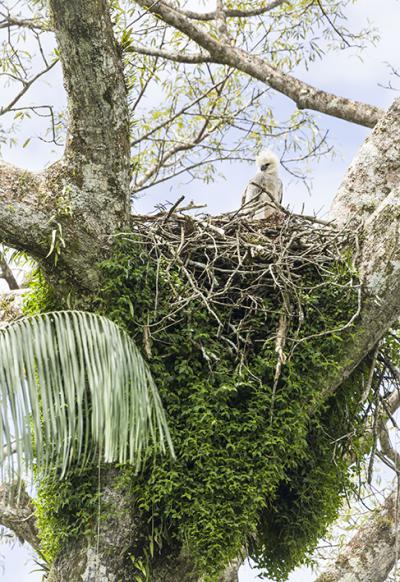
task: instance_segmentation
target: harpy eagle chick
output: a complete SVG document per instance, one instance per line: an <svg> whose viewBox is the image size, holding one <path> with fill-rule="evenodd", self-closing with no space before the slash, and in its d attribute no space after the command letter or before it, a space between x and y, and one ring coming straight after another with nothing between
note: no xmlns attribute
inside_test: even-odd
<svg viewBox="0 0 400 582"><path fill-rule="evenodd" d="M265 219L272 215L276 209L275 202L281 203L283 192L282 183L278 175L279 160L275 154L269 150L264 150L256 157L256 165L259 170L256 174L250 181L245 190L242 196L242 212L254 219Z"/></svg>

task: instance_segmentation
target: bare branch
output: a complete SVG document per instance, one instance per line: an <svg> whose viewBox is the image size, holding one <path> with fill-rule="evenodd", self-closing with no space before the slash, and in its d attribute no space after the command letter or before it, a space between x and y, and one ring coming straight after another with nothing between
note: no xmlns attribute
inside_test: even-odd
<svg viewBox="0 0 400 582"><path fill-rule="evenodd" d="M224 16L230 18L245 18L263 15L284 4L288 3L290 0L275 0L270 2L265 6L247 10L233 9L224 9ZM217 11L213 11L204 13L200 13L188 10L179 10L180 13L184 14L187 18L202 21L209 21L217 19Z"/></svg>
<svg viewBox="0 0 400 582"><path fill-rule="evenodd" d="M0 108L0 115L3 115L13 110L14 106L26 93L29 89L37 80L48 72L58 63L58 59L56 59L28 81L25 81L21 79L15 79L22 83L22 88L12 100L5 106Z"/></svg>
<svg viewBox="0 0 400 582"><path fill-rule="evenodd" d="M141 136L135 139L131 144L132 148L140 142L148 138L156 132L165 127L181 116L188 111L194 106L200 102L204 99L211 93L215 90L221 87L226 81L230 74L225 77L225 79L215 84L208 89L198 97L188 103L183 107L175 113L159 124Z"/></svg>
<svg viewBox="0 0 400 582"><path fill-rule="evenodd" d="M26 28L32 30L47 31L51 31L50 23L43 19L38 18L28 19L21 19L15 18L11 16L5 16L0 22L0 29L11 28L9 27Z"/></svg>
<svg viewBox="0 0 400 582"><path fill-rule="evenodd" d="M384 112L377 107L345 98L320 90L298 79L287 73L282 72L268 64L265 60L258 56L252 55L241 49L223 43L212 36L182 13L163 0L155 3L148 0L136 0L137 4L153 13L157 17L183 33L211 55L213 62L230 66L245 73L269 86L293 100L299 109L312 109L339 118L372 128L382 116Z"/></svg>
<svg viewBox="0 0 400 582"><path fill-rule="evenodd" d="M382 450L382 452L387 458L391 460L396 471L400 471L400 454L396 451L392 445L389 434L389 431L384 421L381 421L379 429L379 438Z"/></svg>
<svg viewBox="0 0 400 582"><path fill-rule="evenodd" d="M193 140L190 140L179 143L173 147L168 149L159 159L155 165L142 175L142 176L133 189L133 193L139 192L153 176L157 175L160 169L166 166L167 162L178 153L192 149L219 128L223 122L221 121L214 124L212 126L207 132L205 127L208 127L210 120L206 119L203 125Z"/></svg>
<svg viewBox="0 0 400 582"><path fill-rule="evenodd" d="M186 53L181 51L174 52L157 49L150 48L137 45L131 45L127 51L127 52L131 52L151 56L159 57L175 62L190 64L211 63L213 59L207 54L202 52L191 54Z"/></svg>
<svg viewBox="0 0 400 582"><path fill-rule="evenodd" d="M0 278L5 279L8 285L10 290L14 290L19 289L18 283L14 275L5 258L4 253L0 251Z"/></svg>

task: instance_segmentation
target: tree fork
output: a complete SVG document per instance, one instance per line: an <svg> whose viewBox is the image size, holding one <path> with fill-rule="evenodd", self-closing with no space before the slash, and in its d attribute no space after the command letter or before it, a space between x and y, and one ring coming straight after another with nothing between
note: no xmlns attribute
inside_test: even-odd
<svg viewBox="0 0 400 582"><path fill-rule="evenodd" d="M0 165L0 220L2 224L2 240L7 244L26 251L39 261L54 281L62 279L84 289L94 290L98 284L95 264L106 256L113 240L112 235L128 225L130 210L130 159L128 103L122 65L114 37L108 6L106 0L89 0L83 4L80 0L50 0L49 4L61 58L68 99L69 131L65 153L62 159L40 174L31 173L4 164Z"/></svg>

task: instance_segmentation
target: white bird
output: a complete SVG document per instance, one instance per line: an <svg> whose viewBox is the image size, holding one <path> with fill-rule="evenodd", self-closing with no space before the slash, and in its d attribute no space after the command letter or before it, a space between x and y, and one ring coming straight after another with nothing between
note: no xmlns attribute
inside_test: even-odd
<svg viewBox="0 0 400 582"><path fill-rule="evenodd" d="M259 170L253 178L249 182L242 196L242 212L254 219L264 219L269 217L275 212L277 208L275 203L281 203L283 194L282 182L278 175L279 160L277 156L269 150L264 150L256 157L256 165Z"/></svg>

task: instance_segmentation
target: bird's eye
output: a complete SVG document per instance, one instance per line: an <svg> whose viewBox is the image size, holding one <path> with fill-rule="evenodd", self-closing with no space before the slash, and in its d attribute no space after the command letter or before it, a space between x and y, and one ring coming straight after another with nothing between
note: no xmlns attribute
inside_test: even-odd
<svg viewBox="0 0 400 582"><path fill-rule="evenodd" d="M261 167L262 172L263 171L267 169L270 164L269 163L265 163L267 164L263 164Z"/></svg>

